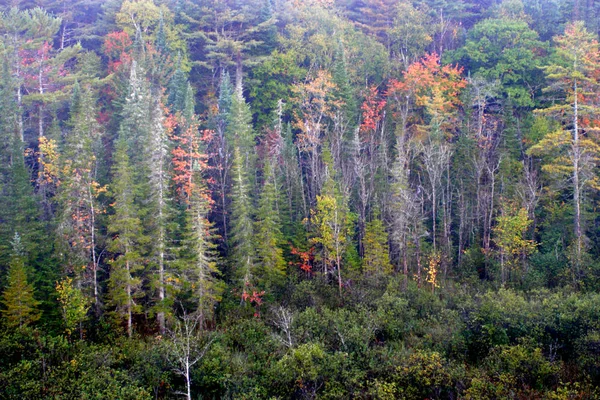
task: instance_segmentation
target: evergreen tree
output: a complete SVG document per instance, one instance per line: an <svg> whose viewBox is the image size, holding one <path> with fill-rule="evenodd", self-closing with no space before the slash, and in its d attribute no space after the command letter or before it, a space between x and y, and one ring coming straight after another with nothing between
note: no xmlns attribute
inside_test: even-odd
<svg viewBox="0 0 600 400"><path fill-rule="evenodd" d="M227 126L227 140L229 144L235 144L238 148L242 157L243 163L242 167L248 172L255 171L255 164L256 160L255 149L255 142L256 136L253 130L252 123L252 117L250 109L244 97L241 82L236 87L235 91L232 95L231 106Z"/></svg>
<svg viewBox="0 0 600 400"><path fill-rule="evenodd" d="M234 269L233 273L235 277L241 281L242 292L245 293L248 287L253 287L255 283L255 273L256 259L254 243L254 234L253 223L251 214L252 210L252 200L251 202L248 180L244 166L244 160L239 148L235 146L234 151L232 173L232 179L233 183L231 196L232 200L231 205L230 235L231 247L230 258Z"/></svg>
<svg viewBox="0 0 600 400"><path fill-rule="evenodd" d="M544 114L557 118L563 127L547 134L528 151L533 154L550 156L543 169L559 181L568 181L572 190L574 217L574 228L573 253L571 260L574 285L581 276L582 259L586 251L585 245L586 237L582 206L585 192L592 188L596 189L600 187L597 174L595 170L600 158L600 145L595 136L586 134L586 130L595 131L598 125L596 118L600 109L597 104L597 93L600 86L596 73L600 65L600 51L597 39L585 29L583 22L579 21L568 25L563 35L555 37L556 47L556 62L544 67L547 78L553 83L549 90L557 90L565 96L564 101L539 111Z"/></svg>
<svg viewBox="0 0 600 400"><path fill-rule="evenodd" d="M35 322L42 316L36 307L40 304L34 299L34 289L32 284L28 283L27 274L25 266L25 256L20 237L16 231L12 243L13 248L10 265L8 270L7 285L2 295L2 303L6 309L1 311L4 318L4 324L8 329L22 328Z"/></svg>
<svg viewBox="0 0 600 400"><path fill-rule="evenodd" d="M188 84L186 76L182 69L181 62L181 54L179 53L177 58L175 70L168 86L168 99L167 103L173 113L184 110L186 93Z"/></svg>
<svg viewBox="0 0 600 400"><path fill-rule="evenodd" d="M150 104L151 104L149 88L142 69L135 59L131 64L128 93L121 114L122 119L119 134L127 143L128 156L133 164L143 164L144 157L146 154L145 150L151 128ZM143 171L138 170L138 173L143 173Z"/></svg>
<svg viewBox="0 0 600 400"><path fill-rule="evenodd" d="M148 209L150 215L146 218L148 234L153 237L151 244L152 259L157 268L156 285L158 292L158 303L163 303L166 298L166 269L168 224L171 217L171 202L168 196L169 188L169 174L167 161L169 146L165 125L164 110L158 92L151 101L151 118L148 142L145 149L146 170L148 171L149 194L145 199L150 202ZM164 334L165 324L164 311L159 311L157 317L161 334Z"/></svg>
<svg viewBox="0 0 600 400"><path fill-rule="evenodd" d="M387 275L391 274L393 268L390 262L389 254L388 237L383 224L377 212L373 219L366 224L364 244L363 272L372 275Z"/></svg>
<svg viewBox="0 0 600 400"><path fill-rule="evenodd" d="M259 267L261 278L265 288L269 288L281 283L282 279L285 275L286 262L283 257L283 252L280 246L282 241L281 224L277 207L279 198L276 178L273 171L272 160L266 159L263 174L264 181L256 215L255 228L255 233L257 260Z"/></svg>
<svg viewBox="0 0 600 400"><path fill-rule="evenodd" d="M139 215L139 210L135 200L139 193L139 187L134 180L133 168L127 153L127 144L124 138L119 138L116 147L114 158L112 193L114 197L114 213L109 219L108 231L113 236L107 249L116 255L111 264L109 283L109 305L115 307L116 316L126 319L127 333L130 338L133 332L133 314L141 310L140 304L136 304L135 299L141 295L141 280L138 273L143 267L143 259L140 249L146 240L144 236Z"/></svg>
<svg viewBox="0 0 600 400"><path fill-rule="evenodd" d="M221 75L221 79L219 88L218 111L214 118L215 133L209 145L209 151L213 154L211 166L213 167L211 170L214 183L214 187L213 191L218 199L216 205L214 212L219 215L222 222L220 225L224 242L226 246L228 242L227 193L230 182L230 171L232 159L231 154L231 146L233 143L229 141L230 138L227 133L233 93L233 88L231 84L229 73L224 71Z"/></svg>
<svg viewBox="0 0 600 400"><path fill-rule="evenodd" d="M196 170L194 174L189 206L186 211L186 231L184 242L190 254L189 265L186 269L187 280L191 285L194 300L197 304L197 311L201 324L212 317L216 303L220 301L223 288L221 283L218 279L219 273L217 266L217 256L212 225L208 219L208 215L210 208L211 199L202 178L201 171Z"/></svg>

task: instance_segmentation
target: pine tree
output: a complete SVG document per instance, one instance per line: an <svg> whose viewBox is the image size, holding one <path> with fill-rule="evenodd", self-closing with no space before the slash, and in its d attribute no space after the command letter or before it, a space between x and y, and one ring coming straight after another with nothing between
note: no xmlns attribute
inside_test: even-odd
<svg viewBox="0 0 600 400"><path fill-rule="evenodd" d="M108 230L112 237L107 249L116 255L112 261L109 282L109 305L115 307L117 316L126 318L128 337L133 334L133 314L140 311L140 306L134 302L141 293L141 280L138 273L143 267L143 261L140 248L145 241L140 220L138 207L135 201L139 191L133 177L133 168L127 153L127 144L122 136L117 142L114 158L112 193L114 197L114 215L110 216Z"/></svg>
<svg viewBox="0 0 600 400"><path fill-rule="evenodd" d="M538 112L555 117L563 124L563 128L548 134L528 151L532 154L551 156L543 168L548 173L569 180L573 193L574 223L574 253L572 258L573 278L575 285L581 276L582 259L585 252L585 234L582 207L585 191L591 188L598 189L600 185L595 169L599 161L600 145L593 135L586 135L585 130L597 130L598 122L596 117L600 109L597 105L597 95L600 84L597 78L597 71L600 66L600 52L597 38L585 29L583 22L579 21L566 26L564 35L555 37L557 57L556 63L544 67L547 78L554 83L548 90L558 90L565 95L565 101Z"/></svg>
<svg viewBox="0 0 600 400"><path fill-rule="evenodd" d="M37 309L39 302L35 300L33 285L28 282L25 264L25 256L24 251L19 234L16 231L12 242L13 249L8 272L7 285L2 295L2 303L6 309L1 311L4 318L4 324L8 329L22 328L36 322L41 317L41 313Z"/></svg>
<svg viewBox="0 0 600 400"><path fill-rule="evenodd" d="M277 208L278 198L278 192L276 184L276 178L273 171L272 160L266 159L263 174L264 182L257 209L255 227L255 236L258 268L264 288L269 288L281 283L285 273L286 263L283 257L283 252L280 246L282 241L281 224Z"/></svg>

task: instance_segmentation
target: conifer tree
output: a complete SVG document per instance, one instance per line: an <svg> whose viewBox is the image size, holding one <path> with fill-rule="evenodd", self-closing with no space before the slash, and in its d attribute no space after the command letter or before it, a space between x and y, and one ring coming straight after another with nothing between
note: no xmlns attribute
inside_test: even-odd
<svg viewBox="0 0 600 400"><path fill-rule="evenodd" d="M148 173L148 179L149 191L147 199L150 203L150 214L146 221L148 225L147 230L153 238L151 252L153 261L157 268L156 285L158 292L158 302L163 303L166 298L166 283L167 233L167 228L171 215L171 202L168 196L169 175L167 161L169 143L165 126L165 119L163 105L157 92L151 101L151 117L148 141L145 149L146 169ZM160 333L164 333L165 325L164 311L160 310L157 315Z"/></svg>
<svg viewBox="0 0 600 400"><path fill-rule="evenodd" d="M186 98L186 92L188 84L186 76L182 69L181 62L181 54L178 54L175 70L168 86L168 101L167 103L173 113L184 110Z"/></svg>
<svg viewBox="0 0 600 400"><path fill-rule="evenodd" d="M585 233L582 206L585 191L590 188L599 189L600 185L595 170L599 160L600 146L594 135L585 135L585 130L594 131L598 130L597 116L600 110L597 104L597 95L600 84L597 78L597 71L600 66L600 51L597 39L585 29L583 22L579 21L566 26L564 34L553 38L557 45L557 62L544 68L547 77L554 84L547 90L558 90L565 95L564 101L538 112L555 117L563 124L563 128L547 134L543 139L529 150L531 154L552 156L542 168L552 175L568 180L572 189L574 216L574 232L572 265L574 284L579 278L581 273L582 259L585 252Z"/></svg>
<svg viewBox="0 0 600 400"><path fill-rule="evenodd" d="M241 83L238 83L232 96L231 105L227 126L227 139L230 144L235 143L239 150L243 161L243 167L248 171L254 171L256 159L255 152L255 140L256 136L253 130L252 123L252 117L250 109L244 97ZM253 183L252 179L249 183Z"/></svg>
<svg viewBox="0 0 600 400"><path fill-rule="evenodd" d="M221 283L218 279L219 271L217 267L218 255L216 251L214 228L208 218L213 201L207 188L204 175L208 167L207 161L208 157L204 152L205 143L211 141L213 131L204 131L200 135L198 119L194 112L194 101L192 87L188 84L184 110L180 117L180 124L178 132L174 137L175 145L173 152L173 164L174 180L180 200L185 209L184 232L179 263L183 265L183 274L191 288L192 298L197 305L196 316L202 326L206 320L212 317L215 303L220 300L223 288Z"/></svg>
<svg viewBox="0 0 600 400"><path fill-rule="evenodd" d="M222 221L221 226L222 234L225 245L227 245L228 241L227 194L230 182L230 171L232 159L231 152L231 148L232 142L229 142L228 127L229 118L233 93L233 89L228 71L221 74L221 79L219 88L218 111L215 117L215 132L209 145L209 150L214 156L212 157L211 170L214 182L214 187L213 191L218 198L215 212L220 215Z"/></svg>
<svg viewBox="0 0 600 400"><path fill-rule="evenodd" d="M9 70L9 55L4 52L0 82L0 136L0 265L9 265L12 243L15 230L19 230L23 246L30 257L34 258L39 252L40 237L43 233L42 225L40 221L40 212L31 182L30 172L25 163L23 138L19 122L18 104L16 94L16 82Z"/></svg>
<svg viewBox="0 0 600 400"><path fill-rule="evenodd" d="M280 283L285 275L285 271L286 265L281 247L282 235L281 233L279 213L277 209L278 193L272 160L266 159L263 174L264 181L256 215L255 230L255 234L257 258L261 277L264 283L264 287L268 288Z"/></svg>
<svg viewBox="0 0 600 400"><path fill-rule="evenodd" d="M112 193L114 197L114 214L110 217L108 230L112 237L107 249L116 255L111 264L109 283L109 305L115 307L116 315L126 319L127 333L130 338L133 332L133 314L140 311L140 306L134 301L140 295L141 283L139 272L143 267L143 261L140 249L145 240L139 215L138 205L134 202L139 191L139 187L134 180L133 168L127 153L127 144L124 138L120 137L116 145L113 178Z"/></svg>
<svg viewBox="0 0 600 400"><path fill-rule="evenodd" d="M220 300L223 289L222 284L218 279L219 271L217 267L217 255L212 224L208 219L208 215L212 201L204 183L200 168L196 167L192 180L193 184L188 207L186 211L186 231L184 242L191 255L186 273L187 278L192 287L193 299L198 305L196 311L202 324L208 319L212 317L215 305Z"/></svg>
<svg viewBox="0 0 600 400"><path fill-rule="evenodd" d="M2 295L2 303L5 309L1 311L4 319L5 326L10 329L17 328L22 328L35 322L39 319L41 315L37 308L40 303L34 299L34 289L32 284L28 282L25 264L25 256L24 251L19 234L16 231L12 243L13 249L8 272L7 285Z"/></svg>
<svg viewBox="0 0 600 400"><path fill-rule="evenodd" d="M387 275L391 274L393 268L390 262L388 240L388 236L382 221L376 212L373 219L366 224L364 243L363 271L367 274L374 275Z"/></svg>
<svg viewBox="0 0 600 400"><path fill-rule="evenodd" d="M128 155L132 163L137 164L142 164L146 154L145 150L151 128L150 105L151 104L149 88L142 69L136 60L132 60L131 65L128 93L121 114L122 119L120 127L120 134L127 144ZM137 170L140 174L145 172Z"/></svg>
<svg viewBox="0 0 600 400"><path fill-rule="evenodd" d="M256 259L254 243L254 232L251 212L252 208L249 185L245 167L244 166L244 159L239 148L235 145L233 155L231 205L230 234L231 248L230 255L232 264L234 268L233 276L241 281L243 293L255 284L255 272Z"/></svg>

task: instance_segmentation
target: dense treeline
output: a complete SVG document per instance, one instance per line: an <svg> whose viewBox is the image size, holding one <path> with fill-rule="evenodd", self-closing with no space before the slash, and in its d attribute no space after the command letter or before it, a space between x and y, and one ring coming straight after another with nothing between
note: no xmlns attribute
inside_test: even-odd
<svg viewBox="0 0 600 400"><path fill-rule="evenodd" d="M594 2L563 1L325 0L114 0L102 1L16 0L0 7L0 284L1 291L0 398L408 398L521 398L586 399L600 397L599 237L598 159L600 155L600 10Z"/></svg>

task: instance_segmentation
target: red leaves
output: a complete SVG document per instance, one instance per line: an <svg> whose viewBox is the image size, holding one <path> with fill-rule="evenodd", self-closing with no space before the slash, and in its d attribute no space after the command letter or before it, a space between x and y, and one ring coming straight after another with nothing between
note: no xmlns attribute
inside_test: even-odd
<svg viewBox="0 0 600 400"><path fill-rule="evenodd" d="M379 98L379 94L376 86L369 87L369 91L361 107L362 113L362 122L360 127L361 139L362 142L366 142L372 139L381 121L383 116L382 112L386 105L386 100Z"/></svg>
<svg viewBox="0 0 600 400"><path fill-rule="evenodd" d="M265 295L265 291L256 291L258 290L244 288L243 292L241 296L242 301L249 304L254 306L255 310L253 315L256 319L260 317L260 311L259 309L263 302L263 296ZM249 282L246 282L246 286L249 286Z"/></svg>
<svg viewBox="0 0 600 400"><path fill-rule="evenodd" d="M313 272L312 270L313 266L312 265L314 261L314 247L312 247L307 251L302 251L292 246L291 249L291 254L296 255L300 258L300 262L296 264L300 267L300 269L306 273L310 276Z"/></svg>
<svg viewBox="0 0 600 400"><path fill-rule="evenodd" d="M132 40L126 32L122 31L120 32L111 32L106 36L103 47L105 53L109 58L109 71L114 72L120 69L123 64L128 64L131 62L132 58L130 53L132 44Z"/></svg>
<svg viewBox="0 0 600 400"><path fill-rule="evenodd" d="M251 295L245 290L242 294L242 300L246 302L248 302L255 305L261 305L263 301L262 296L264 296L265 292L264 290L259 292L260 291L253 290Z"/></svg>

